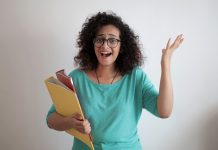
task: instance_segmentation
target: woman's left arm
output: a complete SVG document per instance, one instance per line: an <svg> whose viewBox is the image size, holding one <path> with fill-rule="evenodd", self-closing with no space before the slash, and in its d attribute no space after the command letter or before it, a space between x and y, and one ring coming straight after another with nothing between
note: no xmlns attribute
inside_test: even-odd
<svg viewBox="0 0 218 150"><path fill-rule="evenodd" d="M174 42L171 45L170 38L168 41L165 49L162 50L161 67L161 76L160 83L158 100L157 102L158 112L161 118L168 118L170 115L172 111L173 105L173 91L171 75L171 68L170 66L171 62L171 58L173 53L180 45L183 41L184 39L182 34L180 35L178 35Z"/></svg>

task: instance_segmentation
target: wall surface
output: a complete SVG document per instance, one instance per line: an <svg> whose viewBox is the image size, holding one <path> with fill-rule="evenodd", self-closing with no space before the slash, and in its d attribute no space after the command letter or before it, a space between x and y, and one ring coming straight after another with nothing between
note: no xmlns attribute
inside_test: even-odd
<svg viewBox="0 0 218 150"><path fill-rule="evenodd" d="M76 39L83 23L87 17L99 11L111 10L118 14L140 37L140 42L143 46L143 52L147 55L147 59L143 67L156 87L159 88L160 72L160 59L162 51L169 37L175 38L177 34L183 33L185 38L183 45L174 53L172 61L172 72L175 102L172 116L168 119L160 119L153 116L145 110L142 115L138 126L143 150L217 150L218 146L218 96L217 92L218 86L218 64L216 59L218 55L218 37L218 21L217 17L218 11L218 2L211 0L186 0L180 1L166 0L162 1L154 0L140 0L136 1L124 0L116 0L104 1L96 0L88 1L82 0L78 1L62 0L0 0L0 7L0 113L0 150L67 150L71 149L73 138L63 132L59 132L49 129L46 124L45 119L48 110L51 104L51 100L44 84L44 79L53 74L56 70L65 68L67 72L75 68L73 58L78 51L76 44Z"/></svg>

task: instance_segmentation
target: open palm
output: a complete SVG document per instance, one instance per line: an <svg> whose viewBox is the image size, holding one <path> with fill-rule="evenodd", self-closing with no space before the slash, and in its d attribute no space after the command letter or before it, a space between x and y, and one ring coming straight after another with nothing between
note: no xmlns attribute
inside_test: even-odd
<svg viewBox="0 0 218 150"><path fill-rule="evenodd" d="M184 40L183 35L184 34L180 34L180 36L179 34L171 45L171 39L169 39L167 43L166 48L165 48L162 50L163 54L163 55L167 55L171 56L175 49L177 49L183 41Z"/></svg>

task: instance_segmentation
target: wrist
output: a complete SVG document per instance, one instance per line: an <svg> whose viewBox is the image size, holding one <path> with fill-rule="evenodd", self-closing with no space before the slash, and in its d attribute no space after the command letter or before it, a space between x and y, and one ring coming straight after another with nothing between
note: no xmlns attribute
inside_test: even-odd
<svg viewBox="0 0 218 150"><path fill-rule="evenodd" d="M71 117L65 117L64 119L64 123L66 127L70 128L74 128L74 125Z"/></svg>
<svg viewBox="0 0 218 150"><path fill-rule="evenodd" d="M167 68L170 67L171 61L172 60L168 57L162 57L161 62L161 66L165 68L166 66Z"/></svg>

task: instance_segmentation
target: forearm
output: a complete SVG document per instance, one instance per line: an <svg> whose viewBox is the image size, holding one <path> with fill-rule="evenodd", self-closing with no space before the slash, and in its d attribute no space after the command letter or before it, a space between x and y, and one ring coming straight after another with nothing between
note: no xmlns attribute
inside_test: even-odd
<svg viewBox="0 0 218 150"><path fill-rule="evenodd" d="M159 91L159 95L157 104L158 108L158 110L160 117L165 118L169 117L172 111L173 103L173 94L172 81L171 76L170 63L170 59L163 59L162 57L161 66L161 75Z"/></svg>
<svg viewBox="0 0 218 150"><path fill-rule="evenodd" d="M60 131L64 131L72 128L73 126L69 119L69 118L64 117L55 112L49 116L48 121L48 126L53 129Z"/></svg>
<svg viewBox="0 0 218 150"><path fill-rule="evenodd" d="M160 82L159 95L157 104L158 110L160 117L165 118L169 117L172 111L173 105L173 91L172 84L170 63L172 55L172 54L176 48L177 49L184 39L182 34L181 34L176 37L175 41L171 44L171 39L168 40L166 47L162 50L161 67L161 77Z"/></svg>

